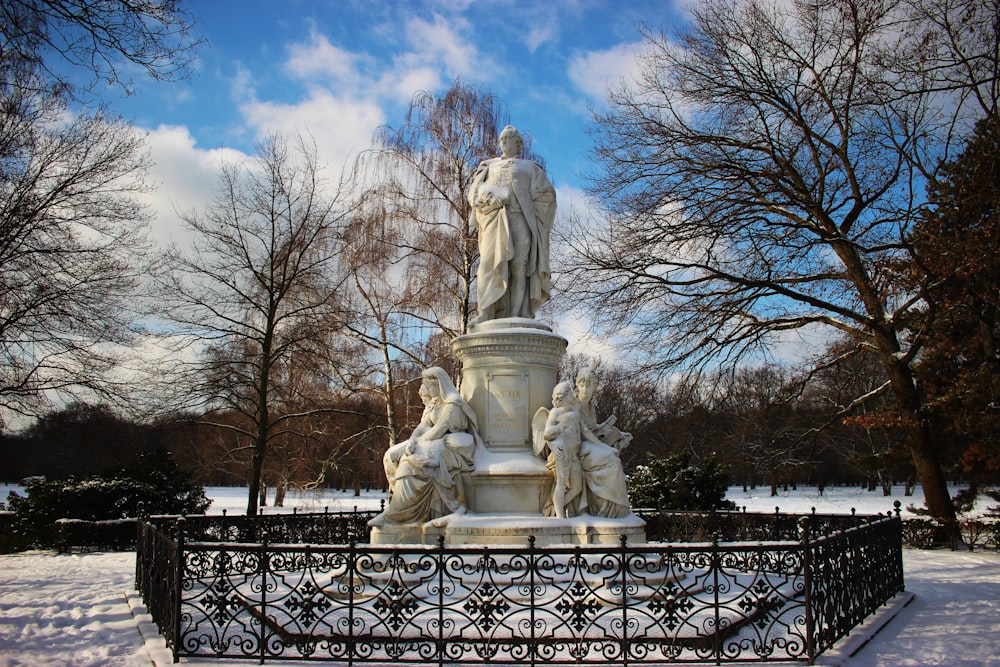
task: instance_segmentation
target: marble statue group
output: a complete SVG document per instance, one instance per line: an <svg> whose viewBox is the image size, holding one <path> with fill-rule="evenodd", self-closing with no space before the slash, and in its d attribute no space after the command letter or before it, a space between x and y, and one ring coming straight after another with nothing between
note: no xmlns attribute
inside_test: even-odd
<svg viewBox="0 0 1000 667"><path fill-rule="evenodd" d="M506 126L498 137L500 157L484 160L472 177L467 196L472 209L471 227L477 230L480 256L476 280L479 313L468 333L453 340L453 349L462 366L461 392L442 367L424 369L419 393L425 407L419 423L408 439L390 447L382 458L390 495L384 511L370 522L373 543L431 542L430 537L442 534L456 543L503 541L552 529L549 541L617 540L618 520L632 518L627 529L642 537L642 522L631 514L620 453L632 437L616 427L613 415L598 423L593 401L597 378L592 367L583 367L573 381L558 382L558 370L568 342L534 317L550 295L549 243L556 210L556 192L540 164L522 157L524 142L516 127ZM563 525L575 517L591 517L593 525ZM517 517L513 529L504 517Z"/></svg>
<svg viewBox="0 0 1000 667"><path fill-rule="evenodd" d="M475 450L479 441L475 414L459 394L445 371L439 367L431 367L423 371L420 394L425 406L420 423L408 439L389 448L382 459L389 484L390 498L386 510L370 523L375 526L391 523L419 523L432 520L443 526L451 516L465 514L466 508L460 472L472 469Z"/></svg>

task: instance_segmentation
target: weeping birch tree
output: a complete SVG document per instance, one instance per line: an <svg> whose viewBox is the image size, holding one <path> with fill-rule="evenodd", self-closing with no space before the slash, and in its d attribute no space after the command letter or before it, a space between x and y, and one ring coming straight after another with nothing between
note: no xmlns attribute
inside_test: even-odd
<svg viewBox="0 0 1000 667"><path fill-rule="evenodd" d="M361 156L358 167L372 186L366 197L381 213L379 223L392 227L396 233L387 239L394 247L394 263L406 264L405 280L420 287L433 284L434 289L414 289L410 314L441 329L451 336L465 333L475 308L473 295L474 265L478 258L478 245L475 231L470 227L471 207L466 198L468 183L482 160L496 156L499 131L509 122L506 105L487 90L470 87L458 80L441 95L420 91L412 99L405 121L398 129L387 125L378 129L371 149Z"/></svg>
<svg viewBox="0 0 1000 667"><path fill-rule="evenodd" d="M591 190L605 217L602 222L580 221L569 263L574 293L589 304L601 323L622 335L660 370L721 365L726 368L767 354L773 344L796 334L845 335L852 341L841 357L873 352L888 378L878 389L855 397L847 411L877 396L890 395L931 514L949 520L955 515L913 370L936 310L925 281L910 281L912 251L909 236L939 162L976 119L996 110L998 5L980 0L792 0L783 4L760 0L704 0L692 6L692 25L674 36L647 30L638 78L611 95L610 110L595 117L595 171ZM815 368L840 361L829 357Z"/></svg>
<svg viewBox="0 0 1000 667"><path fill-rule="evenodd" d="M418 92L412 100L404 122L397 129L388 125L378 128L371 147L357 161L356 178L367 187L359 212L351 226L349 249L352 257L352 299L363 316L351 333L374 353L381 379L379 392L386 403L388 436L392 443L404 425L396 413L394 398L402 385L413 379L402 372L402 367L414 368L433 363L448 366L448 360L428 358L428 341L466 333L476 308L474 296L475 267L479 254L477 235L470 226L471 208L465 197L469 182L480 162L497 154L497 138L508 117L505 104L487 90L471 87L457 81L441 94Z"/></svg>

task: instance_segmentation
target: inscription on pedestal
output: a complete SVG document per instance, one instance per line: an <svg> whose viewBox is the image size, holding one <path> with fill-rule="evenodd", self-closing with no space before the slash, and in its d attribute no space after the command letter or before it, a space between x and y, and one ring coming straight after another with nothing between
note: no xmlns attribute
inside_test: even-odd
<svg viewBox="0 0 1000 667"><path fill-rule="evenodd" d="M491 448L504 449L523 448L528 441L529 386L527 373L505 372L489 373L487 380L487 409L486 430L488 443Z"/></svg>

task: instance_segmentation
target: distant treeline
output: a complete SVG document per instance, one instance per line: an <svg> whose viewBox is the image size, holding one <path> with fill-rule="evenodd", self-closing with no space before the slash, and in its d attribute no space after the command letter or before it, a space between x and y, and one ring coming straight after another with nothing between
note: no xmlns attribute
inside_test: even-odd
<svg viewBox="0 0 1000 667"><path fill-rule="evenodd" d="M627 473L647 461L647 454L662 458L682 450L699 462L712 452L729 473L733 484L777 489L794 484L879 486L894 483L915 483L915 474L898 430L879 422L870 405L867 413L844 416L829 407L838 403L836 382L819 378L805 386L780 367L761 367L659 383L599 365L600 386L594 401L600 419L614 413L621 428L634 434L632 443L622 454ZM244 486L248 478L249 448L239 432L237 416L231 416L232 429L223 427L227 415L214 414L210 425L189 414L145 424L129 420L102 406L75 404L45 416L23 432L0 435L0 479L12 483L33 475L55 479L100 473L162 447L201 484L213 486ZM389 443L384 406L373 400L360 400L310 426L308 437L291 430L270 450L264 476L265 486L281 493L288 488L385 488L381 457ZM941 450L950 478L963 479L961 443L941 439ZM419 416L419 400L408 395L400 395L398 410L409 424L396 437L405 438ZM564 374L571 378L582 359L570 359Z"/></svg>

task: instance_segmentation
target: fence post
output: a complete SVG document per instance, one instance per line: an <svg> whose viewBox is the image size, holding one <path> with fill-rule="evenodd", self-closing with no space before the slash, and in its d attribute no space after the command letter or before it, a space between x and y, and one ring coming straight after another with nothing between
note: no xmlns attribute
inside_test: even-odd
<svg viewBox="0 0 1000 667"><path fill-rule="evenodd" d="M182 516L177 520L176 527L177 532L174 579L174 596L173 617L173 662L179 663L179 651L181 643L181 618L182 584L185 559L184 555L185 537L185 527L186 519Z"/></svg>
<svg viewBox="0 0 1000 667"><path fill-rule="evenodd" d="M437 565L438 571L438 638L437 643L438 663L439 667L444 667L445 650L444 619L444 611L445 607L444 592L445 588L444 583L445 557L444 553L445 543L445 536L442 534L437 537L438 547L438 561Z"/></svg>
<svg viewBox="0 0 1000 667"><path fill-rule="evenodd" d="M897 573L897 583L894 593L902 592L906 590L905 581L905 576L903 564L903 521L898 514L894 521L895 528L893 535L893 557L894 567Z"/></svg>
<svg viewBox="0 0 1000 667"><path fill-rule="evenodd" d="M799 519L800 544L803 562L803 579L804 593L803 600L805 608L806 642L807 664L811 665L815 664L815 621L812 610L811 593L811 555L809 517L804 516Z"/></svg>
<svg viewBox="0 0 1000 667"><path fill-rule="evenodd" d="M260 642L259 644L260 654L259 662L262 666L265 662L266 652L267 595L266 597L269 558L267 529L263 529L262 534L260 561L261 582L260 619Z"/></svg>
<svg viewBox="0 0 1000 667"><path fill-rule="evenodd" d="M713 649L715 657L715 665L721 665L722 654L721 621L719 591L719 571L721 567L721 561L719 551L719 534L713 535L712 544L711 564L713 580L713 599L714 621Z"/></svg>
<svg viewBox="0 0 1000 667"><path fill-rule="evenodd" d="M355 578L358 558L356 537L352 536L350 540L348 557L347 561L348 573L348 636L347 640L348 648L348 665L353 665L353 662L357 648L355 642L354 630L355 586L356 585Z"/></svg>
<svg viewBox="0 0 1000 667"><path fill-rule="evenodd" d="M530 625L529 650L531 657L531 667L536 666L537 650L537 645L535 633L535 572L536 564L535 543L536 539L534 535L529 535L528 540L528 546L529 558L527 566L528 570L529 592L529 615Z"/></svg>
<svg viewBox="0 0 1000 667"><path fill-rule="evenodd" d="M627 535L623 534L619 535L620 543L621 596L622 620L621 646L622 667L628 667L629 653L628 626L628 608L627 585L627 562L628 558L627 549Z"/></svg>
<svg viewBox="0 0 1000 667"><path fill-rule="evenodd" d="M148 549L145 544L146 534L144 521L140 520L137 525L136 561L135 574L135 588L142 595L144 602L148 605L144 584L144 574L145 570L144 561L144 554L148 554Z"/></svg>

